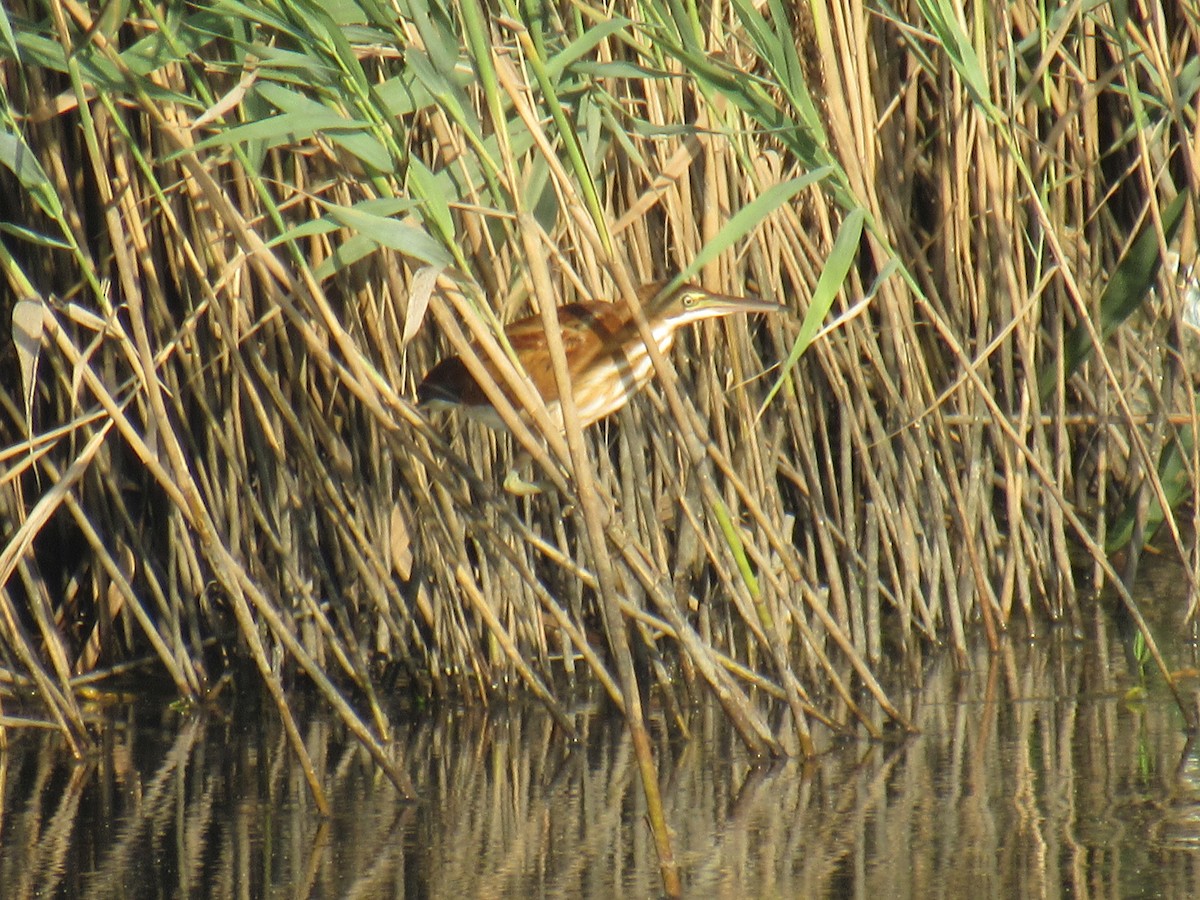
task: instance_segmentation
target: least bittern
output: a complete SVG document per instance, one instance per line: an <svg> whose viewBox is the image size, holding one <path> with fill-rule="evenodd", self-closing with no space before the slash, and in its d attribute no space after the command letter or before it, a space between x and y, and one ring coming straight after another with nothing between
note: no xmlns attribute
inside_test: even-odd
<svg viewBox="0 0 1200 900"><path fill-rule="evenodd" d="M628 308L622 303L591 301L566 304L556 311L581 425L585 427L621 409L649 379L653 369L647 347ZM663 294L664 281L644 286L638 292L645 317L661 353L668 353L678 329L695 321L743 312L781 312L785 307L753 298L714 294L687 282ZM418 386L418 402L428 409L455 409L494 428L503 425L498 414L459 356L440 361ZM563 429L558 390L540 316L531 316L508 325L504 332L524 372L543 399L554 422ZM498 370L480 349L480 361L510 401L514 399Z"/></svg>

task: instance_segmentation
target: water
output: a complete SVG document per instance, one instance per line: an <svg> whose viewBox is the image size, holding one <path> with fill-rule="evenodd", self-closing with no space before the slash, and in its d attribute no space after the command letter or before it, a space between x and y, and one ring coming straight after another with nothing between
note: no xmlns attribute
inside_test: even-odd
<svg viewBox="0 0 1200 900"><path fill-rule="evenodd" d="M0 754L0 897L652 897L660 884L632 751L622 726L591 701L573 711L582 741L569 746L540 708L442 709L398 726L396 748L420 793L419 802L403 802L336 723L323 716L307 716L303 731L335 811L328 821L318 815L274 717L243 702L223 714L181 715L159 701L94 710L103 752L80 764L69 760L52 732L10 728L8 751ZM956 673L949 657L930 660L915 685L891 692L921 730L909 739L834 744L816 759L761 765L747 758L713 704L693 708L687 742L653 721L664 796L689 897L1009 898L1014 897L1200 897L1200 750L1188 741L1181 714L1156 676L1142 677L1106 613L1097 610L1082 640L1058 633L1033 645L1010 639L995 656L977 649L968 674ZM1158 630L1182 641L1163 648L1176 667L1196 666L1196 649L1176 623ZM1180 688L1193 698L1197 680L1184 671Z"/></svg>

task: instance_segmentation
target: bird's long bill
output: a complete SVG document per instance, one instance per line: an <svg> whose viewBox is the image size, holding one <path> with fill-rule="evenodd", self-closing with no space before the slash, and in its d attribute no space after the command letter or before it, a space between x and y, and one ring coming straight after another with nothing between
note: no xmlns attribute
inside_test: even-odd
<svg viewBox="0 0 1200 900"><path fill-rule="evenodd" d="M698 305L718 309L722 313L746 312L751 313L778 313L788 311L786 306L751 296L738 297L730 295L709 294Z"/></svg>
<svg viewBox="0 0 1200 900"><path fill-rule="evenodd" d="M692 304L683 306L678 313L678 319L681 324L716 317L740 313L787 313L787 307L752 296L737 296L697 291L697 296Z"/></svg>

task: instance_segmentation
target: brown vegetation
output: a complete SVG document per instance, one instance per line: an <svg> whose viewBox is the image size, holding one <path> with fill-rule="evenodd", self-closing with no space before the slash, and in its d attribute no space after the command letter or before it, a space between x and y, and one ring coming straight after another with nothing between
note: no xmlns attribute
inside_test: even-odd
<svg viewBox="0 0 1200 900"><path fill-rule="evenodd" d="M77 753L89 742L74 696L83 682L141 665L163 675L189 701L210 697L231 657L253 660L303 761L305 752L286 694L299 679L312 683L404 791L407 774L387 754L395 692L486 698L520 685L556 711L566 681L596 680L626 712L650 683L682 732L691 691L714 692L752 752L808 752L842 730L905 725L873 676L945 642L965 664L969 631L1075 624L1122 546L1129 573L1161 521L1166 544L1194 563L1195 532L1175 511L1196 508L1192 371L1180 278L1158 274L1169 248L1193 260L1198 20L1180 5L1067 8L1043 22L1038 4L936 4L813 4L814 20L788 18L785 3L566 5L481 3L366 5L337 23L316 7L229 2L214 10L136 6L116 22L77 2L10 4L0 107L0 176L7 205L0 255L17 344L2 351L0 651L9 688L33 690ZM630 296L637 284L682 271L714 291L757 294L795 309L795 320L708 322L683 337L652 388L615 418L545 448L534 411L518 440L414 410L414 385L436 360L546 301ZM522 445L556 489L519 501L498 487ZM778 700L792 713L782 728L764 710Z"/></svg>

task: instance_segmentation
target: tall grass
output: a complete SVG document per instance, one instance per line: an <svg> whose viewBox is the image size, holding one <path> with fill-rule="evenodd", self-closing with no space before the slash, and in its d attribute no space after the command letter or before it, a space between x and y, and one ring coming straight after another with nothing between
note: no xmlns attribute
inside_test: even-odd
<svg viewBox="0 0 1200 900"><path fill-rule="evenodd" d="M1195 409L1180 280L1159 269L1169 248L1193 260L1198 17L1190 5L888 4L620 3L607 7L535 2L225 3L202 7L15 3L1 11L0 161L8 205L0 251L17 342L3 349L0 642L9 687L33 690L77 753L90 741L73 697L81 683L131 666L161 673L190 702L211 696L232 656L253 662L303 763L308 757L287 696L299 679L323 695L403 792L408 775L388 751L394 693L488 697L516 688L535 692L558 717L564 679L597 680L635 723L649 684L685 734L689 696L712 691L753 753L812 753L842 731L907 727L875 677L945 643L965 666L969 632L1073 626L1101 582L1131 579L1142 546L1157 534L1195 570ZM589 434L539 435L537 409L515 424L515 440L451 420L428 421L413 407L414 384L441 355L484 342L517 314L580 297L630 298L635 284L678 271L722 292L753 291L793 308L794 320L710 322L688 334L641 399ZM555 489L521 501L498 490L521 445ZM785 726L767 714L777 700L791 711ZM324 791L311 763L304 767L319 805Z"/></svg>

